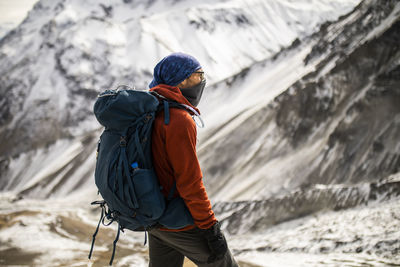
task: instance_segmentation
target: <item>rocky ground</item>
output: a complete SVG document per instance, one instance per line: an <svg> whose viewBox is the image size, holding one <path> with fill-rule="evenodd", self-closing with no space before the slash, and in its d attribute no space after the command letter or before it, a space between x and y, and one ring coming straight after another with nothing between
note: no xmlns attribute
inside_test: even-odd
<svg viewBox="0 0 400 267"><path fill-rule="evenodd" d="M400 199L381 203L372 203L367 206L360 206L349 210L322 212L302 218L283 223L270 228L266 231L255 234L231 237L231 246L239 260L259 266L391 266L400 266Z"/></svg>
<svg viewBox="0 0 400 267"><path fill-rule="evenodd" d="M332 211L323 210L311 215L281 223L259 231L233 235L227 234L229 244L241 267L271 267L286 266L290 267L307 266L396 266L400 263L400 198L394 198L389 200L370 202L346 210ZM78 201L65 200L43 201L23 199L15 200L12 195L2 193L0 209L0 266L90 266L107 266L111 255L113 241L116 233L115 226L101 227L97 237L92 260L87 259L93 233L97 223L99 210L91 210L88 204ZM121 234L113 266L147 266L148 262L147 251L148 247L143 245L144 233L134 233L129 231ZM193 266L192 262L186 261L185 267Z"/></svg>

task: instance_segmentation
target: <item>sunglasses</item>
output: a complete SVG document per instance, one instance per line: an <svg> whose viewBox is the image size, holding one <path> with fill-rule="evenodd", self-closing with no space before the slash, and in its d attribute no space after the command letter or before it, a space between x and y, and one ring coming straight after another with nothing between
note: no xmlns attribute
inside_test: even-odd
<svg viewBox="0 0 400 267"><path fill-rule="evenodd" d="M195 73L199 74L199 75L201 79L202 80L203 80L205 75L204 76L204 71L196 71L192 73Z"/></svg>

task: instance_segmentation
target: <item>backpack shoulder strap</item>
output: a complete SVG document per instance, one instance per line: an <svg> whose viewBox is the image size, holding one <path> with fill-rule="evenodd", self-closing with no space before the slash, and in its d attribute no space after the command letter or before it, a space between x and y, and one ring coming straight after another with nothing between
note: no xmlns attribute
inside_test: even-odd
<svg viewBox="0 0 400 267"><path fill-rule="evenodd" d="M150 93L158 98L160 103L158 109L157 113L158 112L162 110L164 111L164 121L165 125L168 125L170 121L170 114L169 109L172 108L178 108L183 109L189 112L189 111L184 105L177 102L169 99L154 91L151 91Z"/></svg>
<svg viewBox="0 0 400 267"><path fill-rule="evenodd" d="M170 120L169 106L169 102L167 100L163 100L163 103L162 101L164 108L164 124L167 125L169 124Z"/></svg>
<svg viewBox="0 0 400 267"><path fill-rule="evenodd" d="M189 111L183 105L174 101L167 100L163 100L162 103L164 111L164 122L167 126L169 124L170 120L170 114L169 109L172 108L178 108L186 110L188 113Z"/></svg>

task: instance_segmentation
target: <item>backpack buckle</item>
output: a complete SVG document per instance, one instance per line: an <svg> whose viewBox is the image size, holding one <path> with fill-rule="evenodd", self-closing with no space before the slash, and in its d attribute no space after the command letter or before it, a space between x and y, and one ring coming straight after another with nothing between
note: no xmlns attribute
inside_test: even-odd
<svg viewBox="0 0 400 267"><path fill-rule="evenodd" d="M144 118L144 122L146 123L148 122L152 119L152 115L148 115Z"/></svg>
<svg viewBox="0 0 400 267"><path fill-rule="evenodd" d="M120 146L122 147L126 147L127 143L125 137L126 136L121 136L120 139Z"/></svg>

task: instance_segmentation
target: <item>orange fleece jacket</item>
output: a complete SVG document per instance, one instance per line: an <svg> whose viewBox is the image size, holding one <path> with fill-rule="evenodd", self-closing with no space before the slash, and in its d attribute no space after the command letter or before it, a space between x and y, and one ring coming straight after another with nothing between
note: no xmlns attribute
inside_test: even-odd
<svg viewBox="0 0 400 267"><path fill-rule="evenodd" d="M182 197L194 220L195 225L202 229L207 229L216 223L216 219L204 186L202 178L202 174L198 160L196 151L197 131L195 122L189 113L185 109L170 108L170 123L165 126L164 119L164 112L162 111L157 114L154 124L152 134L152 150L154 167L160 183L163 189L163 194L167 196L173 185L176 180L176 193ZM195 107L191 105L181 93L179 88L162 84L150 89L167 98L190 106L198 111ZM195 226L189 226L182 229L168 231L177 231L188 230Z"/></svg>

